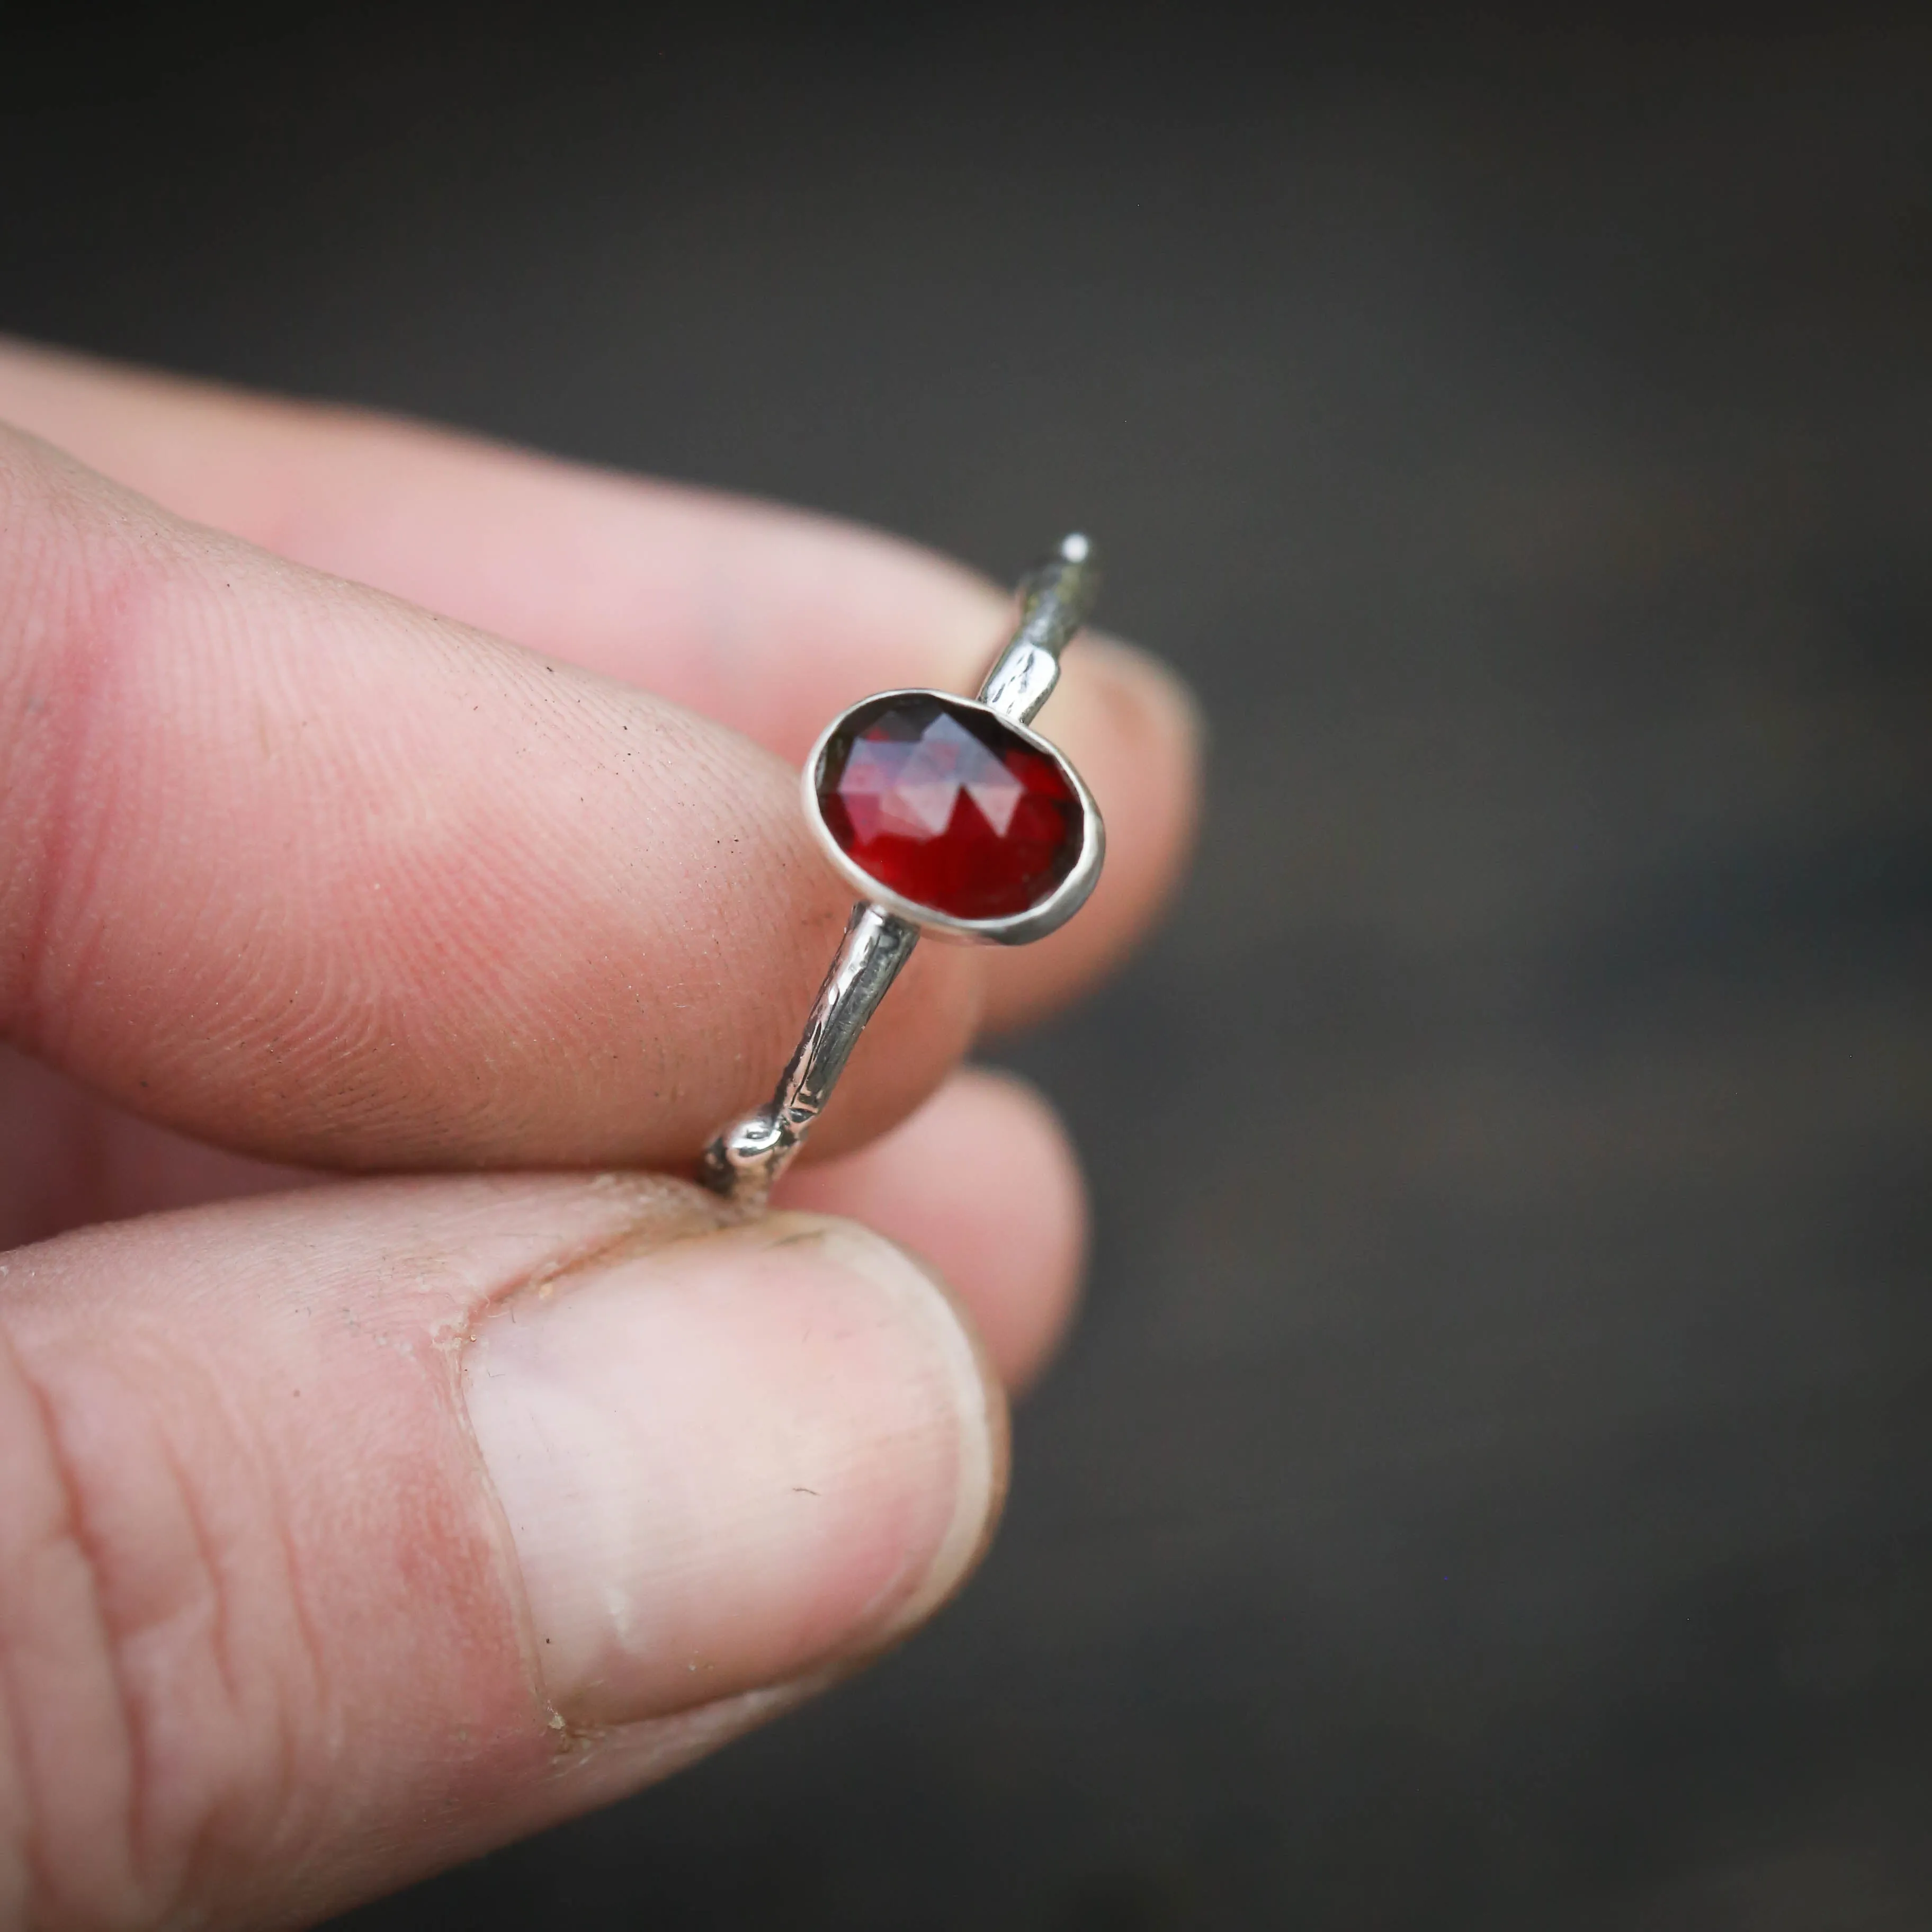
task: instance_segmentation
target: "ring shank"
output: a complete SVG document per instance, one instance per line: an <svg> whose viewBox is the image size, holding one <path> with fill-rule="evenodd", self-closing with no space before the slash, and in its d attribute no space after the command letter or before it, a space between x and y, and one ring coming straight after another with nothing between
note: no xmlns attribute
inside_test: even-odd
<svg viewBox="0 0 1932 1932"><path fill-rule="evenodd" d="M854 907L841 947L820 989L802 1035L770 1103L724 1130L709 1144L702 1158L701 1178L715 1191L750 1205L761 1203L820 1114L864 1027L912 952L919 937L918 928L880 906L862 902Z"/></svg>
<svg viewBox="0 0 1932 1932"><path fill-rule="evenodd" d="M1064 538L1054 555L1028 574L1018 586L1020 618L1014 635L990 669L978 694L979 700L1015 723L1028 725L1046 703L1059 678L1060 655L1090 612L1098 586L1098 571L1090 544L1083 536L1074 535Z"/></svg>

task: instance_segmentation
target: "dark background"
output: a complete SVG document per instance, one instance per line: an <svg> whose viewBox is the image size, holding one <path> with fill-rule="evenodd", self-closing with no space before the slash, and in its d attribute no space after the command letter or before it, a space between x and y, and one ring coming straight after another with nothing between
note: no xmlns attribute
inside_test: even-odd
<svg viewBox="0 0 1932 1932"><path fill-rule="evenodd" d="M1012 1050L1072 1116L1090 1159L1101 1230L1088 1318L1060 1371L1020 1417L1011 1518L985 1574L930 1636L862 1682L664 1789L357 1916L358 1932L410 1927L1244 1928L1922 1928L1932 1923L1932 27L1856 12L1550 20L1274 14L1202 4L1104 8L267 9L219 28L172 9L0 28L0 326L247 382L398 406L587 458L785 496L908 532L1008 577L1064 527L1094 531L1112 562L1105 618L1176 658L1203 692L1216 734L1210 822L1186 903L1151 952L1089 1008Z"/></svg>

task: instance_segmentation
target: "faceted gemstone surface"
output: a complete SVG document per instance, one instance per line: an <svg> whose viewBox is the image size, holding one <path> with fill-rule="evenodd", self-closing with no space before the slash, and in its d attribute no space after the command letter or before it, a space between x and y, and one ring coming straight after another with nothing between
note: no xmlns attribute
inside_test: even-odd
<svg viewBox="0 0 1932 1932"><path fill-rule="evenodd" d="M1081 853L1084 828L1082 805L1060 766L992 717L932 693L878 700L855 711L823 754L816 785L820 812L838 845L868 874L906 899L961 919L1009 917L1042 903L1068 875Z"/></svg>

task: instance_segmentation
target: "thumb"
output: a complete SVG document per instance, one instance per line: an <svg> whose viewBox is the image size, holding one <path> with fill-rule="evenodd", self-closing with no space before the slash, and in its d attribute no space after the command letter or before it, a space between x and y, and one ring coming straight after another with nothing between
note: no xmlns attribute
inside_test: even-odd
<svg viewBox="0 0 1932 1932"><path fill-rule="evenodd" d="M1004 1420L996 1385L945 1294L904 1253L854 1224L796 1214L740 1222L693 1189L649 1180L515 1179L369 1182L104 1227L14 1254L0 1271L0 1922L59 1926L306 1922L648 1781L734 1735L910 1630L956 1588L984 1543L1004 1484Z"/></svg>

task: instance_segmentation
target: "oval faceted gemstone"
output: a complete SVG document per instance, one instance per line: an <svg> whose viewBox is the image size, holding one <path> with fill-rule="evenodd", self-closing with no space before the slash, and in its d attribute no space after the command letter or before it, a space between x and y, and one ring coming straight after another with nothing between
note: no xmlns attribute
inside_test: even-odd
<svg viewBox="0 0 1932 1932"><path fill-rule="evenodd" d="M1046 901L1070 872L1082 850L1084 818L1079 799L1062 766L989 714L934 693L882 698L855 709L828 743L817 773L817 797L826 823L838 847L868 874L904 898L962 920L988 920L1022 914Z"/></svg>

